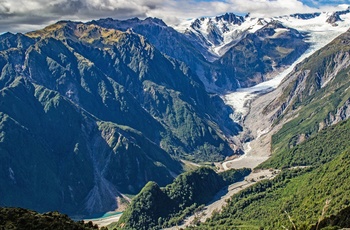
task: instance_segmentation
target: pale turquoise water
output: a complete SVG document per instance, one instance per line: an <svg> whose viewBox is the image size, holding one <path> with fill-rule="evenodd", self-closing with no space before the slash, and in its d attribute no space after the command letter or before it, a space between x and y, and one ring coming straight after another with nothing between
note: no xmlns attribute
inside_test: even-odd
<svg viewBox="0 0 350 230"><path fill-rule="evenodd" d="M106 218L114 216L121 215L122 213L123 212L118 212L112 211L110 212L98 214L96 214L92 216L90 216L86 218L84 218L85 221L89 221Z"/></svg>
<svg viewBox="0 0 350 230"><path fill-rule="evenodd" d="M105 218L117 215L122 214L122 212L108 212L106 213L102 216L98 218Z"/></svg>

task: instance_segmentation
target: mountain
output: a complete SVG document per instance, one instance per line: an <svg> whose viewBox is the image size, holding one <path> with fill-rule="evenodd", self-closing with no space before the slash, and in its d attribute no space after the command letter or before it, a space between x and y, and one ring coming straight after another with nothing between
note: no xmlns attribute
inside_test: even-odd
<svg viewBox="0 0 350 230"><path fill-rule="evenodd" d="M265 80L270 73L277 68L282 68L290 64L309 47L304 34L290 28L285 28L285 31L281 31L276 26L277 31L274 34L270 27L276 24L273 19L266 19L246 18L232 14L227 14L213 18L203 18L197 19L186 29L187 24L181 25L175 29L167 25L161 20L154 18L148 18L141 20L136 18L122 21L110 19L101 19L87 23L124 31L130 30L143 36L160 51L169 56L186 63L205 85L207 91L212 92L222 92L234 90L240 87L253 85L255 82L259 83ZM253 48L243 50L241 47L251 43ZM259 69L257 74L250 75L257 65ZM239 69L242 65L249 69L247 73ZM244 58L236 58L241 56L240 52L244 52ZM233 53L240 53L237 56ZM215 50L220 48L220 52ZM256 54L258 49L260 53ZM246 61L249 57L249 62Z"/></svg>
<svg viewBox="0 0 350 230"><path fill-rule="evenodd" d="M203 205L211 201L216 193L229 184L243 180L251 171L250 169L230 170L218 175L213 169L203 167L192 171L181 174L170 184L165 187L161 188L154 182L149 182L133 200L131 204L115 226L119 229L160 229L169 226L174 226L180 224L186 216L194 212Z"/></svg>
<svg viewBox="0 0 350 230"><path fill-rule="evenodd" d="M161 195L159 187L171 183L176 176L183 172L185 167L181 160L200 162L221 161L233 155L242 153L242 143L237 136L243 129L229 118L234 111L217 95L242 87L250 86L271 78L290 65L307 51L321 46L343 30L350 16L349 11L335 13L336 22L327 22L331 15L327 13L305 14L262 19L256 19L229 14L212 18L198 19L190 31L182 33L154 18L124 20L103 19L85 23L68 21L60 21L43 29L25 34L15 34L7 33L0 35L0 195L0 206L19 206L43 212L55 209L70 215L87 215L103 213L112 210L122 210L130 201L130 196L135 195L151 180L148 192ZM301 64L289 75L278 89L281 94L271 94L274 98L257 117L259 125L265 118L272 127L283 127L273 135L271 166L284 168L301 162L322 168L340 154L321 153L322 165L315 163L309 155L299 161L290 157L291 151L297 149L300 144L322 134L322 130L349 117L348 73L349 69L349 31ZM250 139L249 134L241 140ZM322 151L331 151L325 147Z"/></svg>
<svg viewBox="0 0 350 230"><path fill-rule="evenodd" d="M42 212L54 209L70 214L84 214L105 212L116 208L129 200L121 193L130 193L137 192L150 179L165 185L172 180L173 174L181 171L181 165L139 132L127 127L100 121L74 104L66 98L55 92L29 82L21 78L17 78L11 85L1 90L1 143L0 147L1 159L1 191L3 195L0 201L1 206L17 206L31 208Z"/></svg>
<svg viewBox="0 0 350 230"><path fill-rule="evenodd" d="M221 66L222 72L219 73L225 76L234 76L240 87L249 87L265 81L269 78L269 74L292 64L296 60L309 48L309 44L305 42L305 36L301 33L294 29L288 28L277 21L272 21L256 31L257 32L248 34L234 45L219 59L214 62ZM227 85L227 83L220 83L223 85ZM224 79L222 76L220 79Z"/></svg>
<svg viewBox="0 0 350 230"><path fill-rule="evenodd" d="M294 62L313 45L313 41L309 41L310 35L320 33L314 30L316 25L329 31L329 36L333 35L333 31L342 30L347 26L345 22L350 15L348 10L331 13L324 12L305 14L298 14L269 18L254 18L249 15L241 16L230 13L214 17L202 17L183 22L173 28L167 25L159 19L149 18L142 20L136 18L127 20L101 19L88 23L124 31L129 29L143 36L163 53L178 60L185 62L204 84L207 91L221 94L242 87L249 87L275 77L276 72L283 70ZM335 16L337 23L333 22Z"/></svg>
<svg viewBox="0 0 350 230"><path fill-rule="evenodd" d="M313 37L331 37L320 48L326 44L338 35L345 31L348 26L347 22L350 16L349 10L334 12L319 12L307 14L297 14L268 18L253 18L249 14L243 17L230 13L215 17L205 17L189 20L179 24L174 28L187 36L191 42L211 64L197 68L193 68L201 79L205 84L208 91L223 93L235 90L241 87L249 87L269 79L298 59L305 52L322 43L321 39L313 41ZM336 23L332 23L334 17L336 17ZM321 31L328 31L326 35ZM323 28L318 31L317 28Z"/></svg>
<svg viewBox="0 0 350 230"><path fill-rule="evenodd" d="M77 22L62 21L38 31L25 34L4 34L0 36L0 67L2 71L0 79L0 132L1 184L0 191L3 195L0 200L0 206L19 206L34 209L41 212L55 209L70 215L79 214L85 215L101 213L116 209L122 209L130 199L123 194L137 194L148 181L152 180L163 186L171 182L175 176L183 171L179 158L185 158L199 161L208 160L220 160L234 153L229 137L236 134L240 128L229 119L230 110L218 96L208 94L198 77L183 63L165 56L141 36L130 31L125 32Z"/></svg>
<svg viewBox="0 0 350 230"><path fill-rule="evenodd" d="M204 48L201 48L197 45L192 43L186 35L179 32L173 28L165 24L162 20L155 18L148 18L141 20L136 18L127 20L118 20L107 18L109 19L102 19L89 22L89 23L103 27L124 31L132 30L132 31L141 35L145 38L160 51L166 55L176 59L185 63L189 66L193 73L199 77L201 81L205 83L206 89L208 89L208 85L211 80L209 79L210 71L212 64L205 59L206 55L211 55L209 51Z"/></svg>
<svg viewBox="0 0 350 230"><path fill-rule="evenodd" d="M260 101L266 99L261 113L257 113L257 121L267 119L270 125L268 129L274 130L271 143L272 155L270 159L258 167L266 169L271 168L279 168L282 172L272 181L267 180L259 183L233 196L221 212L216 213L211 219L192 229L225 229L229 228L266 229L288 228L295 229L315 229L319 222L325 227L334 226L349 227L344 216L348 212L349 202L348 190L349 160L349 97L349 38L350 30L339 36L330 43L297 65L276 90L260 97ZM277 31L289 32L289 36L298 37L298 31L289 28L277 21L268 23L260 29L246 37L260 36L260 41L266 41ZM155 217L146 216L147 223L153 223L152 227L169 216L163 216L159 219L159 215ZM126 225L132 223L136 225L142 221L132 222L134 218L130 218L127 222L124 218L121 227L127 229L135 225ZM304 22L317 19L322 13L309 16L294 16L303 18ZM143 194L143 202L154 201L154 194ZM141 216L148 211L152 214L156 213L147 209L140 212L135 217ZM153 191L163 191L159 188L152 187ZM264 131L259 130L255 132L265 135ZM301 55L294 53L295 58ZM334 27L328 23L326 27ZM254 112L258 108L250 108ZM264 52L274 50L270 48ZM166 211L160 213L166 215ZM275 40L273 44L278 44Z"/></svg>
<svg viewBox="0 0 350 230"><path fill-rule="evenodd" d="M231 197L227 204L220 213L215 214L211 219L193 229L261 228L266 229L277 229L281 228L296 229L337 229L350 227L345 217L349 207L349 162L350 152L349 137L350 133L349 106L349 47L350 31L347 31L303 61L288 75L276 90L262 96L258 100L266 100L268 104L263 110L258 119L270 119L269 133L272 129L276 131L272 136L271 148L272 152L271 158L257 168L279 168L282 172L274 179L261 182Z"/></svg>
<svg viewBox="0 0 350 230"><path fill-rule="evenodd" d="M334 40L328 45L320 50L300 65L287 77L285 82L280 87L283 93L272 101L265 109L265 112L272 114L270 118L272 122L278 122L290 119L283 127L280 131L273 136L272 141L275 148L290 148L307 139L326 127L332 125L349 118L349 103L350 95L347 89L350 83L348 74L350 65L348 60L350 47L349 39L350 37L350 30L343 34ZM293 120L289 118L296 116Z"/></svg>
<svg viewBox="0 0 350 230"><path fill-rule="evenodd" d="M234 43L240 40L246 35L247 31L244 31L245 27L241 25L246 21L244 17L236 15L232 13L227 13L221 16L211 17L206 17L198 18L190 22L189 27L187 24L188 22L178 26L177 29L185 34L195 46L202 46L203 50L208 50L213 57L206 55L208 60L219 57L224 53L222 50L231 43Z"/></svg>
<svg viewBox="0 0 350 230"><path fill-rule="evenodd" d="M136 18L125 20L119 20L110 18L104 19L94 20L87 23L97 25L106 28L114 29L122 31L132 30L134 32L143 36L144 37L161 52L167 55L183 62L190 66L192 70L196 70L192 64L193 61L201 62L205 62L205 58L203 56L201 52L208 52L204 50L198 50L196 46L192 45L189 41L186 35L180 33L172 27L165 24L161 19L149 17L143 20Z"/></svg>

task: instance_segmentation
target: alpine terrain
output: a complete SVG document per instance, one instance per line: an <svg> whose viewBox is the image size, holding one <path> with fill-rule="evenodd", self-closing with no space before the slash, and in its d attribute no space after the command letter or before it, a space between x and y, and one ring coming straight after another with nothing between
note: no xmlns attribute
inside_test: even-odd
<svg viewBox="0 0 350 230"><path fill-rule="evenodd" d="M229 13L214 17L202 17L185 21L172 28L157 18L119 20L107 18L85 22L61 21L41 29L23 34L3 33L0 37L0 206L14 206L42 212L57 210L77 219L98 217L108 212L124 211L119 221L108 227L112 229L158 229L174 226L203 229L320 229L324 227L344 228L350 226L346 217L349 207L349 176L350 58L350 8L343 11L285 15L267 18L255 18L249 14L242 16ZM40 214L22 209L3 209L5 217L10 212L19 212L44 218L58 219L60 225L64 218L67 223L72 221L56 213ZM200 218L208 213L209 205L218 201L218 208L207 221ZM80 222L71 222L78 229L98 227ZM229 199L219 198L233 190L229 186L239 182ZM248 174L260 176L256 179L247 179Z"/></svg>

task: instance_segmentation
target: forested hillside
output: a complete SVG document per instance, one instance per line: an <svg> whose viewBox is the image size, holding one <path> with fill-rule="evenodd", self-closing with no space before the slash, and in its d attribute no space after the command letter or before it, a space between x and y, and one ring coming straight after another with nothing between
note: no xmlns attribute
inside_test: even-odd
<svg viewBox="0 0 350 230"><path fill-rule="evenodd" d="M216 193L227 185L243 180L251 171L250 169L231 170L220 174L209 168L200 168L193 171L187 172L178 176L172 183L161 189L155 182L149 182L133 200L130 206L123 214L121 218L116 225L116 229L161 229L162 227L173 226L180 224L186 216L192 214L203 205L211 201Z"/></svg>

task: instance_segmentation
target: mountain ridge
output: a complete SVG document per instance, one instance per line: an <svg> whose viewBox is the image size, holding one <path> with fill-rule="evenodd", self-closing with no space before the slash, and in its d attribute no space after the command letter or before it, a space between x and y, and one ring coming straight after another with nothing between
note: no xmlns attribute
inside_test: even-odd
<svg viewBox="0 0 350 230"><path fill-rule="evenodd" d="M228 129L226 118L230 111L218 97L207 94L201 82L184 64L163 55L141 36L131 32L122 32L91 25L65 21L57 23L42 30L23 35L6 34L0 37L4 49L0 51L1 83L1 131L0 154L2 161L1 194L8 194L0 199L0 205L16 205L43 211L54 209L73 215L79 214L88 215L122 208L129 199L125 194L135 194L151 179L164 186L183 170L179 157L195 158L199 161L206 159L221 159L234 153L228 137L239 130L239 127L230 121L232 129ZM21 159L22 154L27 156L25 163ZM207 112L202 106L212 108ZM40 188L44 182L45 190ZM21 154L21 148L27 149ZM34 168L41 172L41 177L37 172Z"/></svg>
<svg viewBox="0 0 350 230"><path fill-rule="evenodd" d="M194 45L185 34L181 34L158 19L148 18L144 20L134 19L123 21L104 19L85 23L68 21L61 21L43 29L25 34L0 34L0 97L0 121L1 193L7 194L0 201L1 205L15 204L44 211L54 207L71 215L78 214L88 215L122 208L130 199L126 194L137 194L150 179L164 186L185 169L179 158L200 162L207 161L221 161L233 155L242 153L242 143L249 138L236 137L242 128L230 119L230 114L235 112L216 94L207 92L225 92L256 84L265 80L278 69L287 67L310 46L305 33L288 26L284 17L279 22L258 20L259 27L232 46L218 61L210 62L205 57L203 49ZM241 18L228 14L216 20L227 20L239 26ZM316 85L309 84L310 88L324 84L328 87L333 82L316 78ZM331 113L325 123L334 123L335 114ZM284 143L298 144L294 136ZM347 117L347 100L342 110ZM347 19L348 12L338 16ZM306 20L317 20L322 14ZM339 60L347 60L346 56L338 56ZM277 103L273 108L284 107ZM339 21L339 29L345 22ZM307 98L306 91L300 96ZM239 54L246 55L241 60Z"/></svg>

